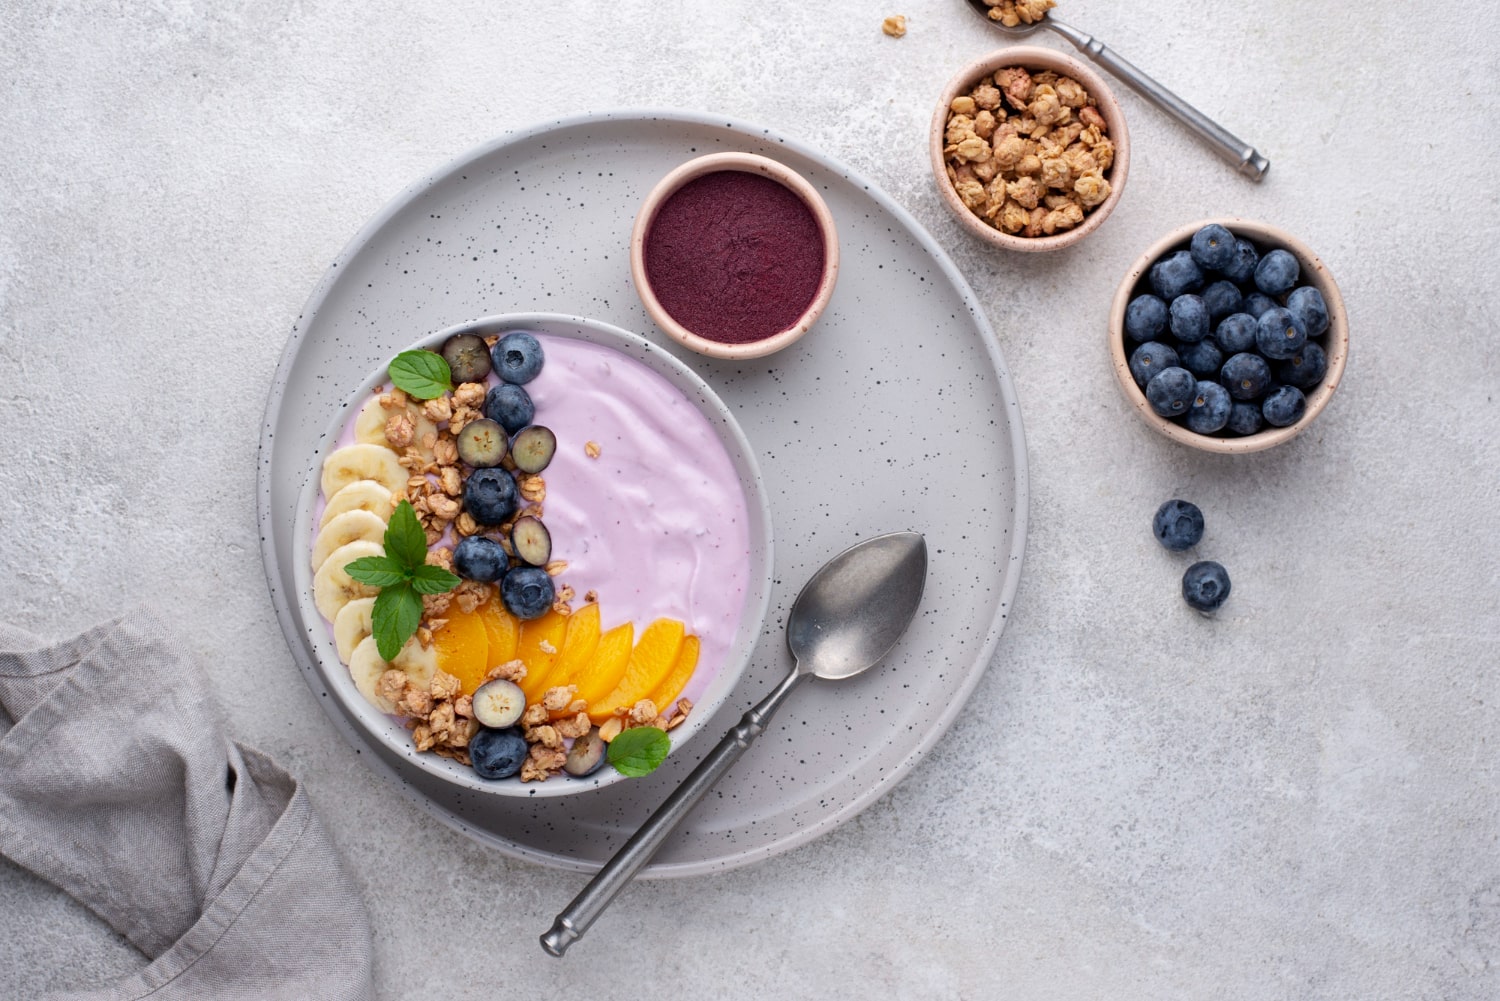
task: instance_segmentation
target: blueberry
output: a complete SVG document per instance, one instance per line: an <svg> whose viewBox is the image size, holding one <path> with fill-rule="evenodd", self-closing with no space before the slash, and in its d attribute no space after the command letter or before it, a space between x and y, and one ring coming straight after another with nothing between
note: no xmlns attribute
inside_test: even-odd
<svg viewBox="0 0 1500 1001"><path fill-rule="evenodd" d="M1169 308L1169 324L1172 334L1180 341L1185 344L1195 343L1207 337L1210 331L1210 321L1207 307L1199 296L1192 294L1183 294L1172 301Z"/></svg>
<svg viewBox="0 0 1500 1001"><path fill-rule="evenodd" d="M502 426L494 420L482 418L465 424L457 436L456 447L458 457L465 463L476 468L497 467L506 456L509 446L509 437Z"/></svg>
<svg viewBox="0 0 1500 1001"><path fill-rule="evenodd" d="M1291 358L1278 363L1276 372L1277 378L1282 382L1304 390L1315 388L1322 380L1327 370L1327 361L1325 353L1318 344L1310 341Z"/></svg>
<svg viewBox="0 0 1500 1001"><path fill-rule="evenodd" d="M1143 344L1134 351L1129 360L1129 366L1132 376L1140 387L1144 388L1157 372L1181 364L1177 351L1162 343L1153 341Z"/></svg>
<svg viewBox="0 0 1500 1001"><path fill-rule="evenodd" d="M1236 239L1234 253L1229 265L1219 270L1229 279L1241 285L1251 283L1260 256L1252 243L1243 239Z"/></svg>
<svg viewBox="0 0 1500 1001"><path fill-rule="evenodd" d="M1193 608L1204 613L1211 613L1221 607L1231 592L1230 579L1224 567L1215 561L1199 561L1186 570L1182 579L1182 592L1184 600Z"/></svg>
<svg viewBox="0 0 1500 1001"><path fill-rule="evenodd" d="M1266 423L1279 427L1290 426L1302 418L1306 409L1306 401L1303 392L1294 386L1282 386L1269 393L1262 403L1261 410Z"/></svg>
<svg viewBox="0 0 1500 1001"><path fill-rule="evenodd" d="M1224 360L1224 354L1212 339L1207 338L1198 342L1185 345L1180 353L1180 364L1199 377L1211 377L1217 375Z"/></svg>
<svg viewBox="0 0 1500 1001"><path fill-rule="evenodd" d="M474 520L482 525L497 525L508 520L516 511L518 504L518 494L514 479L508 471L494 467L474 470L465 481L462 494L464 507Z"/></svg>
<svg viewBox="0 0 1500 1001"><path fill-rule="evenodd" d="M552 578L541 567L521 566L510 570L501 581L501 597L507 609L518 619L529 620L539 618L551 608L555 598Z"/></svg>
<svg viewBox="0 0 1500 1001"><path fill-rule="evenodd" d="M1239 313L1243 307L1243 297L1237 286L1226 280L1218 280L1205 287L1200 296L1208 310L1211 322L1217 323L1231 314Z"/></svg>
<svg viewBox="0 0 1500 1001"><path fill-rule="evenodd" d="M1269 296L1280 296L1290 291L1296 284L1300 269L1297 259L1288 251L1278 248L1267 253L1257 264L1254 275L1254 283L1259 290Z"/></svg>
<svg viewBox="0 0 1500 1001"><path fill-rule="evenodd" d="M504 381L515 384L525 384L534 379L543 367L544 357L541 345L532 334L521 331L514 331L503 336L491 349L494 372Z"/></svg>
<svg viewBox="0 0 1500 1001"><path fill-rule="evenodd" d="M529 752L529 748L520 729L513 727L501 730L482 728L471 737L468 746L472 769L483 779L501 779L510 777L518 773Z"/></svg>
<svg viewBox="0 0 1500 1001"><path fill-rule="evenodd" d="M1211 434L1220 430L1226 425L1231 411L1232 401L1226 389L1218 383L1206 380L1199 380L1196 385L1196 389L1191 406L1186 417L1186 423L1189 429L1199 434Z"/></svg>
<svg viewBox="0 0 1500 1001"><path fill-rule="evenodd" d="M1226 355L1230 355L1255 349L1256 319L1248 313L1240 312L1226 317L1219 323L1215 331L1214 339Z"/></svg>
<svg viewBox="0 0 1500 1001"><path fill-rule="evenodd" d="M1305 286L1293 290L1287 299L1286 307L1302 321L1308 337L1318 337L1329 328L1329 314L1323 296L1315 287Z"/></svg>
<svg viewBox="0 0 1500 1001"><path fill-rule="evenodd" d="M1263 425L1263 420L1260 406L1254 403L1236 402L1232 405L1229 419L1225 426L1225 430L1235 435L1246 436L1257 433Z"/></svg>
<svg viewBox="0 0 1500 1001"><path fill-rule="evenodd" d="M1276 302L1268 296L1256 290L1247 295L1244 301L1244 312L1257 319L1267 311L1277 306Z"/></svg>
<svg viewBox="0 0 1500 1001"><path fill-rule="evenodd" d="M449 366L452 379L455 384L482 382L491 372L492 364L485 341L476 334L457 334L447 339L441 347L441 353Z"/></svg>
<svg viewBox="0 0 1500 1001"><path fill-rule="evenodd" d="M1219 224L1210 224L1198 230L1190 240L1190 253L1192 258L1202 269L1212 271L1223 271L1230 266L1234 258L1236 238L1228 229Z"/></svg>
<svg viewBox="0 0 1500 1001"><path fill-rule="evenodd" d="M483 405L483 409L486 417L499 423L508 433L513 434L531 422L535 413L535 406L527 391L522 386L506 383L489 388Z"/></svg>
<svg viewBox="0 0 1500 1001"><path fill-rule="evenodd" d="M1271 373L1269 364L1258 354L1244 352L1233 355L1225 362L1220 373L1221 382L1233 399L1241 401L1258 400L1271 386Z"/></svg>
<svg viewBox="0 0 1500 1001"><path fill-rule="evenodd" d="M1178 251L1156 262L1151 268L1148 274L1149 283L1158 296L1169 302L1182 294L1195 291L1202 287L1204 279L1201 271L1188 251Z"/></svg>
<svg viewBox="0 0 1500 1001"><path fill-rule="evenodd" d="M1270 359L1290 359L1303 347L1307 339L1306 329L1291 311L1283 307L1274 307L1261 315L1257 322L1256 344L1260 353Z"/></svg>
<svg viewBox="0 0 1500 1001"><path fill-rule="evenodd" d="M1153 340L1166 329L1168 314L1167 307L1163 300L1153 294L1143 294L1130 301L1125 314L1125 331L1130 340L1141 343Z"/></svg>
<svg viewBox="0 0 1500 1001"><path fill-rule="evenodd" d="M1172 499L1163 503L1158 509L1153 519L1153 533L1162 546L1171 551L1182 551L1196 545L1203 537L1205 524L1201 510L1194 504L1178 499Z"/></svg>
<svg viewBox="0 0 1500 1001"><path fill-rule="evenodd" d="M1178 367L1167 367L1151 378L1146 387L1146 396L1154 412L1163 417L1179 417L1185 415L1192 404L1197 384L1195 377L1186 369Z"/></svg>
<svg viewBox="0 0 1500 1001"><path fill-rule="evenodd" d="M499 580L509 568L509 558L500 543L482 536L475 535L461 539L453 551L452 560L454 572L463 579L487 583Z"/></svg>

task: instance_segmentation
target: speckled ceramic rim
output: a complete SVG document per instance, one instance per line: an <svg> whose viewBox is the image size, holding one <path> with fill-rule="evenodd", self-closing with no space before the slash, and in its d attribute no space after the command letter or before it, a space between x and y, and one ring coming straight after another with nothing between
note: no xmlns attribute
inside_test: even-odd
<svg viewBox="0 0 1500 1001"><path fill-rule="evenodd" d="M1033 46L1011 46L992 53L969 64L949 81L934 112L929 144L934 181L945 206L971 235L998 248L1023 252L1043 252L1063 249L1076 243L1098 228L1113 211L1126 186L1130 162L1130 140L1123 111L1105 81L1083 63L1055 50ZM952 101L984 76L1010 66L1061 72L1079 81L1095 100L1115 147L1115 158L1107 177L1112 190L1103 203L1087 214L1082 225L1056 235L1031 238L1009 234L984 222L962 203L948 177L943 151L947 117Z"/></svg>
<svg viewBox="0 0 1500 1001"><path fill-rule="evenodd" d="M723 663L684 724L672 732L673 749L679 750L702 729L739 683L750 661L769 607L774 567L770 503L753 450L731 412L712 389L684 363L637 335L601 321L548 313L494 315L457 324L420 338L412 347L435 349L456 333L472 333L483 336L521 329L603 345L635 359L663 377L697 407L709 421L739 475L746 502L750 549L746 599L736 633ZM342 704L345 714L374 739L407 758L412 765L453 784L488 795L529 799L576 795L612 785L626 777L607 765L585 779L563 776L543 783L522 783L515 779L484 781L468 767L430 753L416 753L407 730L392 717L381 713L358 691L313 600L311 560L312 515L320 492L320 473L325 451L336 444L352 410L388 379L384 366L371 373L345 401L314 452L305 485L300 493L294 540L294 578L302 622L306 625L307 638L332 693Z"/></svg>
<svg viewBox="0 0 1500 1001"><path fill-rule="evenodd" d="M907 755L894 766L875 777L850 802L779 840L733 853L677 863L652 862L636 877L641 879L699 876L754 864L806 844L859 815L909 774L951 727L994 656L1006 624L1005 609L1013 606L1024 560L1029 512L1029 479L1024 430L1013 381L983 307L953 261L918 220L871 179L803 143L733 118L672 109L627 109L560 118L512 131L469 150L411 183L388 202L353 235L315 285L291 329L268 394L258 453L257 511L262 557L272 603L290 653L315 695L327 687L305 641L298 611L289 598L276 542L288 528L279 523L272 490L279 418L290 371L296 364L310 323L338 285L339 267L375 241L390 222L431 188L457 175L481 158L567 129L617 122L661 121L726 130L745 139L766 139L829 168L862 189L875 203L913 236L965 300L996 378L998 393L1008 405L1007 439L1014 459L1015 508L1007 573L1001 574L996 613L984 626L984 636L959 692ZM409 802L451 829L505 855L537 864L579 872L596 872L601 864L542 850L478 828L411 785L400 770L373 753L362 759L374 770L388 777ZM331 719L359 754L362 737L333 699L319 699Z"/></svg>
<svg viewBox="0 0 1500 1001"><path fill-rule="evenodd" d="M1171 440L1204 451L1222 454L1241 454L1259 451L1287 442L1302 432L1325 408L1340 383L1348 358L1349 338L1347 316L1341 294L1329 270L1311 250L1291 233L1265 223L1233 217L1199 220L1174 229L1152 245L1135 262L1119 284L1112 302L1108 326L1109 348L1117 383L1133 411L1149 426ZM1138 287L1152 264L1171 250L1185 249L1195 231L1214 222L1224 226L1237 236L1253 241L1262 253L1279 246L1297 257L1300 269L1299 282L1317 288L1328 307L1330 325L1325 337L1328 370L1321 386L1306 394L1307 408L1301 420L1283 428L1268 428L1247 437L1223 438L1198 434L1179 424L1156 414L1130 373L1125 345L1124 318L1129 301L1139 292Z"/></svg>
<svg viewBox="0 0 1500 1001"><path fill-rule="evenodd" d="M630 247L631 280L648 314L667 334L683 346L705 355L730 360L759 358L776 352L799 340L816 321L830 299L837 278L839 263L838 237L833 217L824 200L809 182L788 167L768 157L748 153L726 152L697 157L670 171L645 198L635 220ZM791 327L768 338L741 344L728 344L701 337L677 322L661 305L648 281L644 261L645 240L664 201L689 181L710 173L730 170L754 173L773 179L795 193L808 206L818 225L824 245L824 267L819 286L808 308Z"/></svg>

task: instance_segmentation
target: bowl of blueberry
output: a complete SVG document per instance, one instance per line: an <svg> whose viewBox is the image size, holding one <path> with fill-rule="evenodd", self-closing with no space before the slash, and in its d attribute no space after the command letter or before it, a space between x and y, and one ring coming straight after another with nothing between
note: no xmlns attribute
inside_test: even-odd
<svg viewBox="0 0 1500 1001"><path fill-rule="evenodd" d="M1140 256L1119 285L1110 313L1110 348L1117 380L1129 404L1148 425L1174 441L1214 453L1244 453L1267 449L1296 437L1326 407L1342 376L1348 355L1348 322L1339 290L1326 266L1306 245L1284 230L1260 222L1231 218L1196 222L1171 231Z"/></svg>

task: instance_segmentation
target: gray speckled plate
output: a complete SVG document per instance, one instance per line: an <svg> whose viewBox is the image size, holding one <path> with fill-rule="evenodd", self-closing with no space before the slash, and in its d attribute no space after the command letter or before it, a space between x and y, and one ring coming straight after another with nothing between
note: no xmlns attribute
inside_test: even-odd
<svg viewBox="0 0 1500 1001"><path fill-rule="evenodd" d="M294 657L331 717L360 755L435 818L506 854L580 872L598 868L715 743L707 734L648 777L565 799L508 800L447 785L362 735L329 694L292 599L293 521L310 454L347 394L378 364L424 334L481 315L542 310L591 316L642 333L693 366L733 410L761 462L778 538L770 616L739 688L707 729L724 732L790 668L781 626L801 584L828 558L859 538L903 528L925 533L931 558L925 603L908 634L883 664L849 683L804 686L765 736L665 845L647 875L693 875L748 864L805 843L857 814L905 776L946 731L992 657L1019 579L1027 505L1025 448L1014 391L984 312L948 258L917 222L868 180L806 147L752 126L686 112L618 112L547 123L471 151L401 193L352 240L315 289L289 340L268 403L260 455L258 509L272 599ZM724 150L759 152L787 163L819 188L837 219L842 257L839 284L822 319L800 342L778 354L751 362L718 362L679 349L649 321L630 284L627 247L638 202L667 170L698 154Z"/></svg>

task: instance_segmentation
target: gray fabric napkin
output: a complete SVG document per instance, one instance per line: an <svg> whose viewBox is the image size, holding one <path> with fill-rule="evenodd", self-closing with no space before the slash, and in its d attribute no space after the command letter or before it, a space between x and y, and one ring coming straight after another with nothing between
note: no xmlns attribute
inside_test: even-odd
<svg viewBox="0 0 1500 1001"><path fill-rule="evenodd" d="M217 707L200 673L156 616L138 611L58 644L43 644L22 630L0 625L0 704L16 723L0 740L0 852L82 902L151 959L143 970L107 983L47 995L56 999L310 999L338 1001L371 997L371 934L361 898L297 782L266 756L226 740Z"/></svg>

